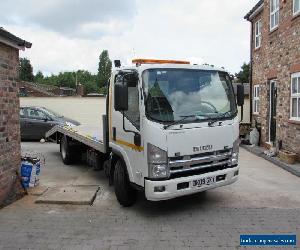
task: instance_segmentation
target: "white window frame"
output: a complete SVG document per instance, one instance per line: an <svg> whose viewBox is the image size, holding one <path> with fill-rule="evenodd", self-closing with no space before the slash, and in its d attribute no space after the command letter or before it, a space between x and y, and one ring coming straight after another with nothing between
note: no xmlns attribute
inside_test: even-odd
<svg viewBox="0 0 300 250"><path fill-rule="evenodd" d="M261 19L259 20L255 23L255 49L259 48L261 47L262 33L261 31L262 27L262 23Z"/></svg>
<svg viewBox="0 0 300 250"><path fill-rule="evenodd" d="M300 14L300 0L294 0L293 1L293 14L294 16ZM295 11L295 9L296 1L298 1L298 10Z"/></svg>
<svg viewBox="0 0 300 250"><path fill-rule="evenodd" d="M279 23L279 13L280 15L279 8L280 10L279 6L279 2L281 1L277 0L270 0L270 31L272 31L278 27ZM278 14L278 23L276 24L272 27L272 19L274 16L274 22L276 19L276 14ZM274 5L274 9L272 12L272 5Z"/></svg>
<svg viewBox="0 0 300 250"><path fill-rule="evenodd" d="M300 72L299 72L291 75L291 90L290 107L290 120L296 121L300 121L300 110L299 112L300 106ZM295 99L297 100L297 104L296 117L293 117L293 111L292 109L293 99ZM296 93L293 93L293 79L295 78L297 79L296 86Z"/></svg>
<svg viewBox="0 0 300 250"><path fill-rule="evenodd" d="M253 90L253 114L259 114L260 102L260 85L256 84L258 85L254 85Z"/></svg>

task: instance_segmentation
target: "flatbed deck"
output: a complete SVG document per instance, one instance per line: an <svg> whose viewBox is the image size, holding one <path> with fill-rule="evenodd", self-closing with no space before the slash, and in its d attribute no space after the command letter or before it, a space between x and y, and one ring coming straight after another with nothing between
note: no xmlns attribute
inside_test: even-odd
<svg viewBox="0 0 300 250"><path fill-rule="evenodd" d="M105 153L105 147L103 141L103 130L101 126L81 125L72 127L68 126L61 126L57 125L50 130L46 133L46 138L49 138L54 136L55 134L60 133L67 136L92 148L102 153Z"/></svg>

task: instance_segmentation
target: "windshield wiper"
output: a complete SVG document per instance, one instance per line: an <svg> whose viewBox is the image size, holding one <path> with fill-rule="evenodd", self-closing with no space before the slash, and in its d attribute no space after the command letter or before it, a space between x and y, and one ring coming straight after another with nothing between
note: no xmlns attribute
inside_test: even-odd
<svg viewBox="0 0 300 250"><path fill-rule="evenodd" d="M181 119L176 121L174 121L174 122L167 125L164 125L164 129L166 129L174 125L179 124L189 118L193 118L193 117L197 118L199 116L204 116L202 115L188 115L184 116L179 116L184 118ZM206 117L205 115L204 117Z"/></svg>
<svg viewBox="0 0 300 250"><path fill-rule="evenodd" d="M216 118L224 118L229 114L231 114L231 110L230 110L226 112L221 114L221 115Z"/></svg>
<svg viewBox="0 0 300 250"><path fill-rule="evenodd" d="M225 118L229 113L230 115L231 111L226 111L228 112L223 113L220 115L215 117L211 117L207 115L191 115L181 116L179 117L183 117L183 118L177 121L174 121L174 122L167 125L164 125L164 129L166 129L174 125L179 124L189 118L196 117L194 118L200 119L197 117L202 117L207 118L204 120L208 121L208 125L211 126L212 126L221 118Z"/></svg>
<svg viewBox="0 0 300 250"><path fill-rule="evenodd" d="M208 122L208 124L210 127L214 125L215 123L219 122L219 126L221 126L222 122L219 121L219 119L224 118L229 114L232 112L230 111L226 111L228 112L223 113L218 116L215 117Z"/></svg>

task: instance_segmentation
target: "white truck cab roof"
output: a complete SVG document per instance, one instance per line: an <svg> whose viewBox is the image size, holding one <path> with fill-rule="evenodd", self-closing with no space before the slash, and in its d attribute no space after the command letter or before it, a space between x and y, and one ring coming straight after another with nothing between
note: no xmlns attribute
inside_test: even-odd
<svg viewBox="0 0 300 250"><path fill-rule="evenodd" d="M213 67L215 66L210 65L202 64L204 65L191 64L188 62L184 61L164 60L141 59L140 59L136 59L132 61L134 65L130 66L126 66L117 68L115 68L115 71L126 70L135 70L141 73L145 70L150 69L158 68L165 69L175 68L180 69L202 70L206 70L228 72L223 68Z"/></svg>

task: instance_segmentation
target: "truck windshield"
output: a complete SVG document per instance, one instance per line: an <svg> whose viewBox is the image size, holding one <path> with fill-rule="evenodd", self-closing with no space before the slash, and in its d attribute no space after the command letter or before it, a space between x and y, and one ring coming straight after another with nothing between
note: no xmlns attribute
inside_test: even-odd
<svg viewBox="0 0 300 250"><path fill-rule="evenodd" d="M237 111L232 85L228 74L220 71L199 70L181 69L150 69L143 72L143 86L146 98L145 97L146 114L150 119L166 123L179 121L188 116L184 121L186 123L193 122L196 120L209 120L229 117L233 117Z"/></svg>

